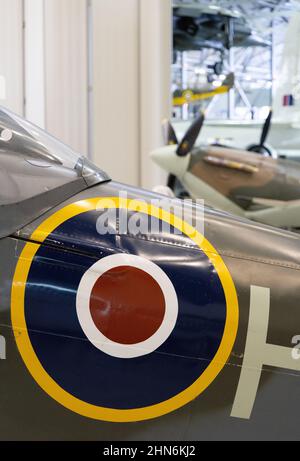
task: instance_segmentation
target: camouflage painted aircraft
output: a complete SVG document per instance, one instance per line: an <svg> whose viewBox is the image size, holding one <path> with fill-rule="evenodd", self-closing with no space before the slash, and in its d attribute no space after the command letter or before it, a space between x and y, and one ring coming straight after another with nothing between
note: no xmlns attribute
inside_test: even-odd
<svg viewBox="0 0 300 461"><path fill-rule="evenodd" d="M267 227L220 212L189 204L182 215L183 202L175 199L167 200L155 194L111 181L107 175L87 160L42 131L2 108L0 114L0 295L0 440L129 440L298 439L300 361L299 356L300 322L299 303L300 237L295 234Z"/></svg>
<svg viewBox="0 0 300 461"><path fill-rule="evenodd" d="M271 121L271 111L263 128L261 139L259 143L250 147L251 152L214 145L207 145L193 148L204 122L204 112L192 124L180 144L170 123L166 122L165 128L168 145L151 153L153 160L170 174L168 185L174 191L177 196L190 196L194 198L203 199L207 205L259 222L266 224L290 229L300 228L300 163L283 159L275 159L263 155L268 153L268 148L265 143Z"/></svg>

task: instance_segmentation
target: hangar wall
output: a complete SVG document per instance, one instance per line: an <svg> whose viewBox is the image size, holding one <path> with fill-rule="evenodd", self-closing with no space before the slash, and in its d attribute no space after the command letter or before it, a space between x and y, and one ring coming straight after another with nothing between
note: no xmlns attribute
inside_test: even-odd
<svg viewBox="0 0 300 461"><path fill-rule="evenodd" d="M30 120L39 125L80 152L87 154L88 150L88 82L87 37L87 0L24 0L24 19L25 23L24 44L26 77L25 81L26 95L26 115Z"/></svg>
<svg viewBox="0 0 300 461"><path fill-rule="evenodd" d="M141 143L140 147L141 157L140 185L147 188L151 188L158 184L166 184L166 176L160 168L156 167L149 157L149 152L163 145L161 122L163 119L171 117L171 109L172 103L171 90L172 36L172 4L171 0L150 0L141 0L140 21L140 38L141 48L140 52L141 100L141 118L142 122L140 131L141 135Z"/></svg>
<svg viewBox="0 0 300 461"><path fill-rule="evenodd" d="M87 60L87 17L86 2L82 0L45 0L45 50L46 62L45 75L46 97L46 125L48 130L74 147L80 152L87 154L87 103L88 99Z"/></svg>
<svg viewBox="0 0 300 461"><path fill-rule="evenodd" d="M93 47L92 51L93 65L93 118L93 160L97 163L114 178L136 184L139 180L139 140L138 129L140 116L139 99L139 48L138 44L139 24L139 0L125 0L121 2L117 0L93 0L92 4L93 12Z"/></svg>
<svg viewBox="0 0 300 461"><path fill-rule="evenodd" d="M24 53L25 83L24 85L26 98L25 103L25 114L28 119L44 129L46 125L45 120L46 113L45 102L45 61L44 50L45 46L44 33L44 1L38 0L25 0L24 5Z"/></svg>
<svg viewBox="0 0 300 461"><path fill-rule="evenodd" d="M159 172L152 164L149 158L149 152L162 144L161 127L161 120L170 116L171 106L170 90L171 84L171 0L121 0L93 0L93 99L93 142L94 160L118 180L132 184L150 187L160 181Z"/></svg>
<svg viewBox="0 0 300 461"><path fill-rule="evenodd" d="M151 187L159 182L161 174L149 159L149 152L162 144L161 119L170 116L171 106L170 88L171 76L171 0L77 0L0 0L0 48L1 52L0 69L0 103L28 118L77 150L88 155L115 179L130 184ZM1 78L6 82L6 97L1 101Z"/></svg>
<svg viewBox="0 0 300 461"><path fill-rule="evenodd" d="M0 0L0 56L0 104L8 107L12 110L22 115L24 111L24 71L23 48L23 4L22 0Z"/></svg>

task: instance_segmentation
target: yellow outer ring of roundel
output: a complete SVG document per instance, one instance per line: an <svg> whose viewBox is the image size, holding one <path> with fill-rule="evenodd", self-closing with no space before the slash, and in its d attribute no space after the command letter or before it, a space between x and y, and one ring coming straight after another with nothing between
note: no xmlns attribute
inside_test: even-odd
<svg viewBox="0 0 300 461"><path fill-rule="evenodd" d="M210 385L225 365L231 352L236 337L239 316L236 290L230 274L220 255L208 241L190 225L177 217L159 208L141 202L113 197L106 197L83 200L65 207L54 214L44 221L31 236L31 240L38 243L27 243L22 252L17 265L13 281L11 306L12 324L18 349L27 367L34 379L46 393L66 408L81 415L94 419L113 422L135 422L155 418L176 410L194 399ZM24 303L27 278L34 256L47 236L65 221L86 211L95 210L101 208L125 208L131 211L142 211L169 223L192 239L208 257L217 271L224 290L227 308L226 320L223 337L218 350L210 364L198 379L190 386L180 393L169 399L160 403L142 408L123 410L100 407L84 402L65 391L49 376L37 358L30 341L25 320Z"/></svg>

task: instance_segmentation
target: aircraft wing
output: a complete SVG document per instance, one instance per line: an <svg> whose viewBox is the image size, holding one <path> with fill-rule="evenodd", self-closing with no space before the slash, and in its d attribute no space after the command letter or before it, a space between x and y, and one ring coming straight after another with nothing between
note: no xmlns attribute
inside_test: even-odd
<svg viewBox="0 0 300 461"><path fill-rule="evenodd" d="M190 5L180 2L176 2L173 6L174 10L175 10L176 16L181 16L192 17L196 18L203 14L215 15L219 15L224 16L235 18L241 18L242 16L238 11L234 11L214 5Z"/></svg>
<svg viewBox="0 0 300 461"><path fill-rule="evenodd" d="M268 199L256 197L255 197L251 199L252 203L253 204L260 205L268 207L288 207L291 202L289 200L287 203L287 201Z"/></svg>
<svg viewBox="0 0 300 461"><path fill-rule="evenodd" d="M286 228L296 228L299 226L300 200L294 200L286 202L277 201L261 199L253 199L258 203L267 205L269 208L261 210L255 211L249 211L244 214L249 219L271 225L280 227L284 221Z"/></svg>
<svg viewBox="0 0 300 461"><path fill-rule="evenodd" d="M179 91L175 92L173 99L173 106L181 106L185 104L191 104L196 103L202 100L212 98L217 95L227 93L233 88L235 81L235 77L233 73L229 73L223 82L221 86L215 88L211 87L204 88L201 90L194 90L188 89L184 91Z"/></svg>
<svg viewBox="0 0 300 461"><path fill-rule="evenodd" d="M216 88L212 90L208 90L203 92L200 91L186 90L177 95L173 98L173 105L176 106L181 106L185 104L191 104L199 102L199 101L207 99L212 98L217 95L226 93L231 89L230 87L226 85L222 85L222 86Z"/></svg>

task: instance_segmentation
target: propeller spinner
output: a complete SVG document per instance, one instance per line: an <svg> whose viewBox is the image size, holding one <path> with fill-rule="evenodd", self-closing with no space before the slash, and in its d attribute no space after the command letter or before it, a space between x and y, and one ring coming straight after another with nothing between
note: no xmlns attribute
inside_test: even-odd
<svg viewBox="0 0 300 461"><path fill-rule="evenodd" d="M204 122L205 118L204 111L199 116L188 129L180 144L179 144L174 128L169 120L163 120L163 134L166 145L178 145L175 154L168 154L174 156L174 161L176 156L179 157L186 157L190 153L193 148L198 137ZM171 190L175 190L178 185L184 190L175 174L169 174L168 179L167 185ZM177 167L179 167L180 163L178 163L179 159L176 160ZM166 161L165 154L164 155L164 161ZM183 190L184 196L186 196L185 192Z"/></svg>

